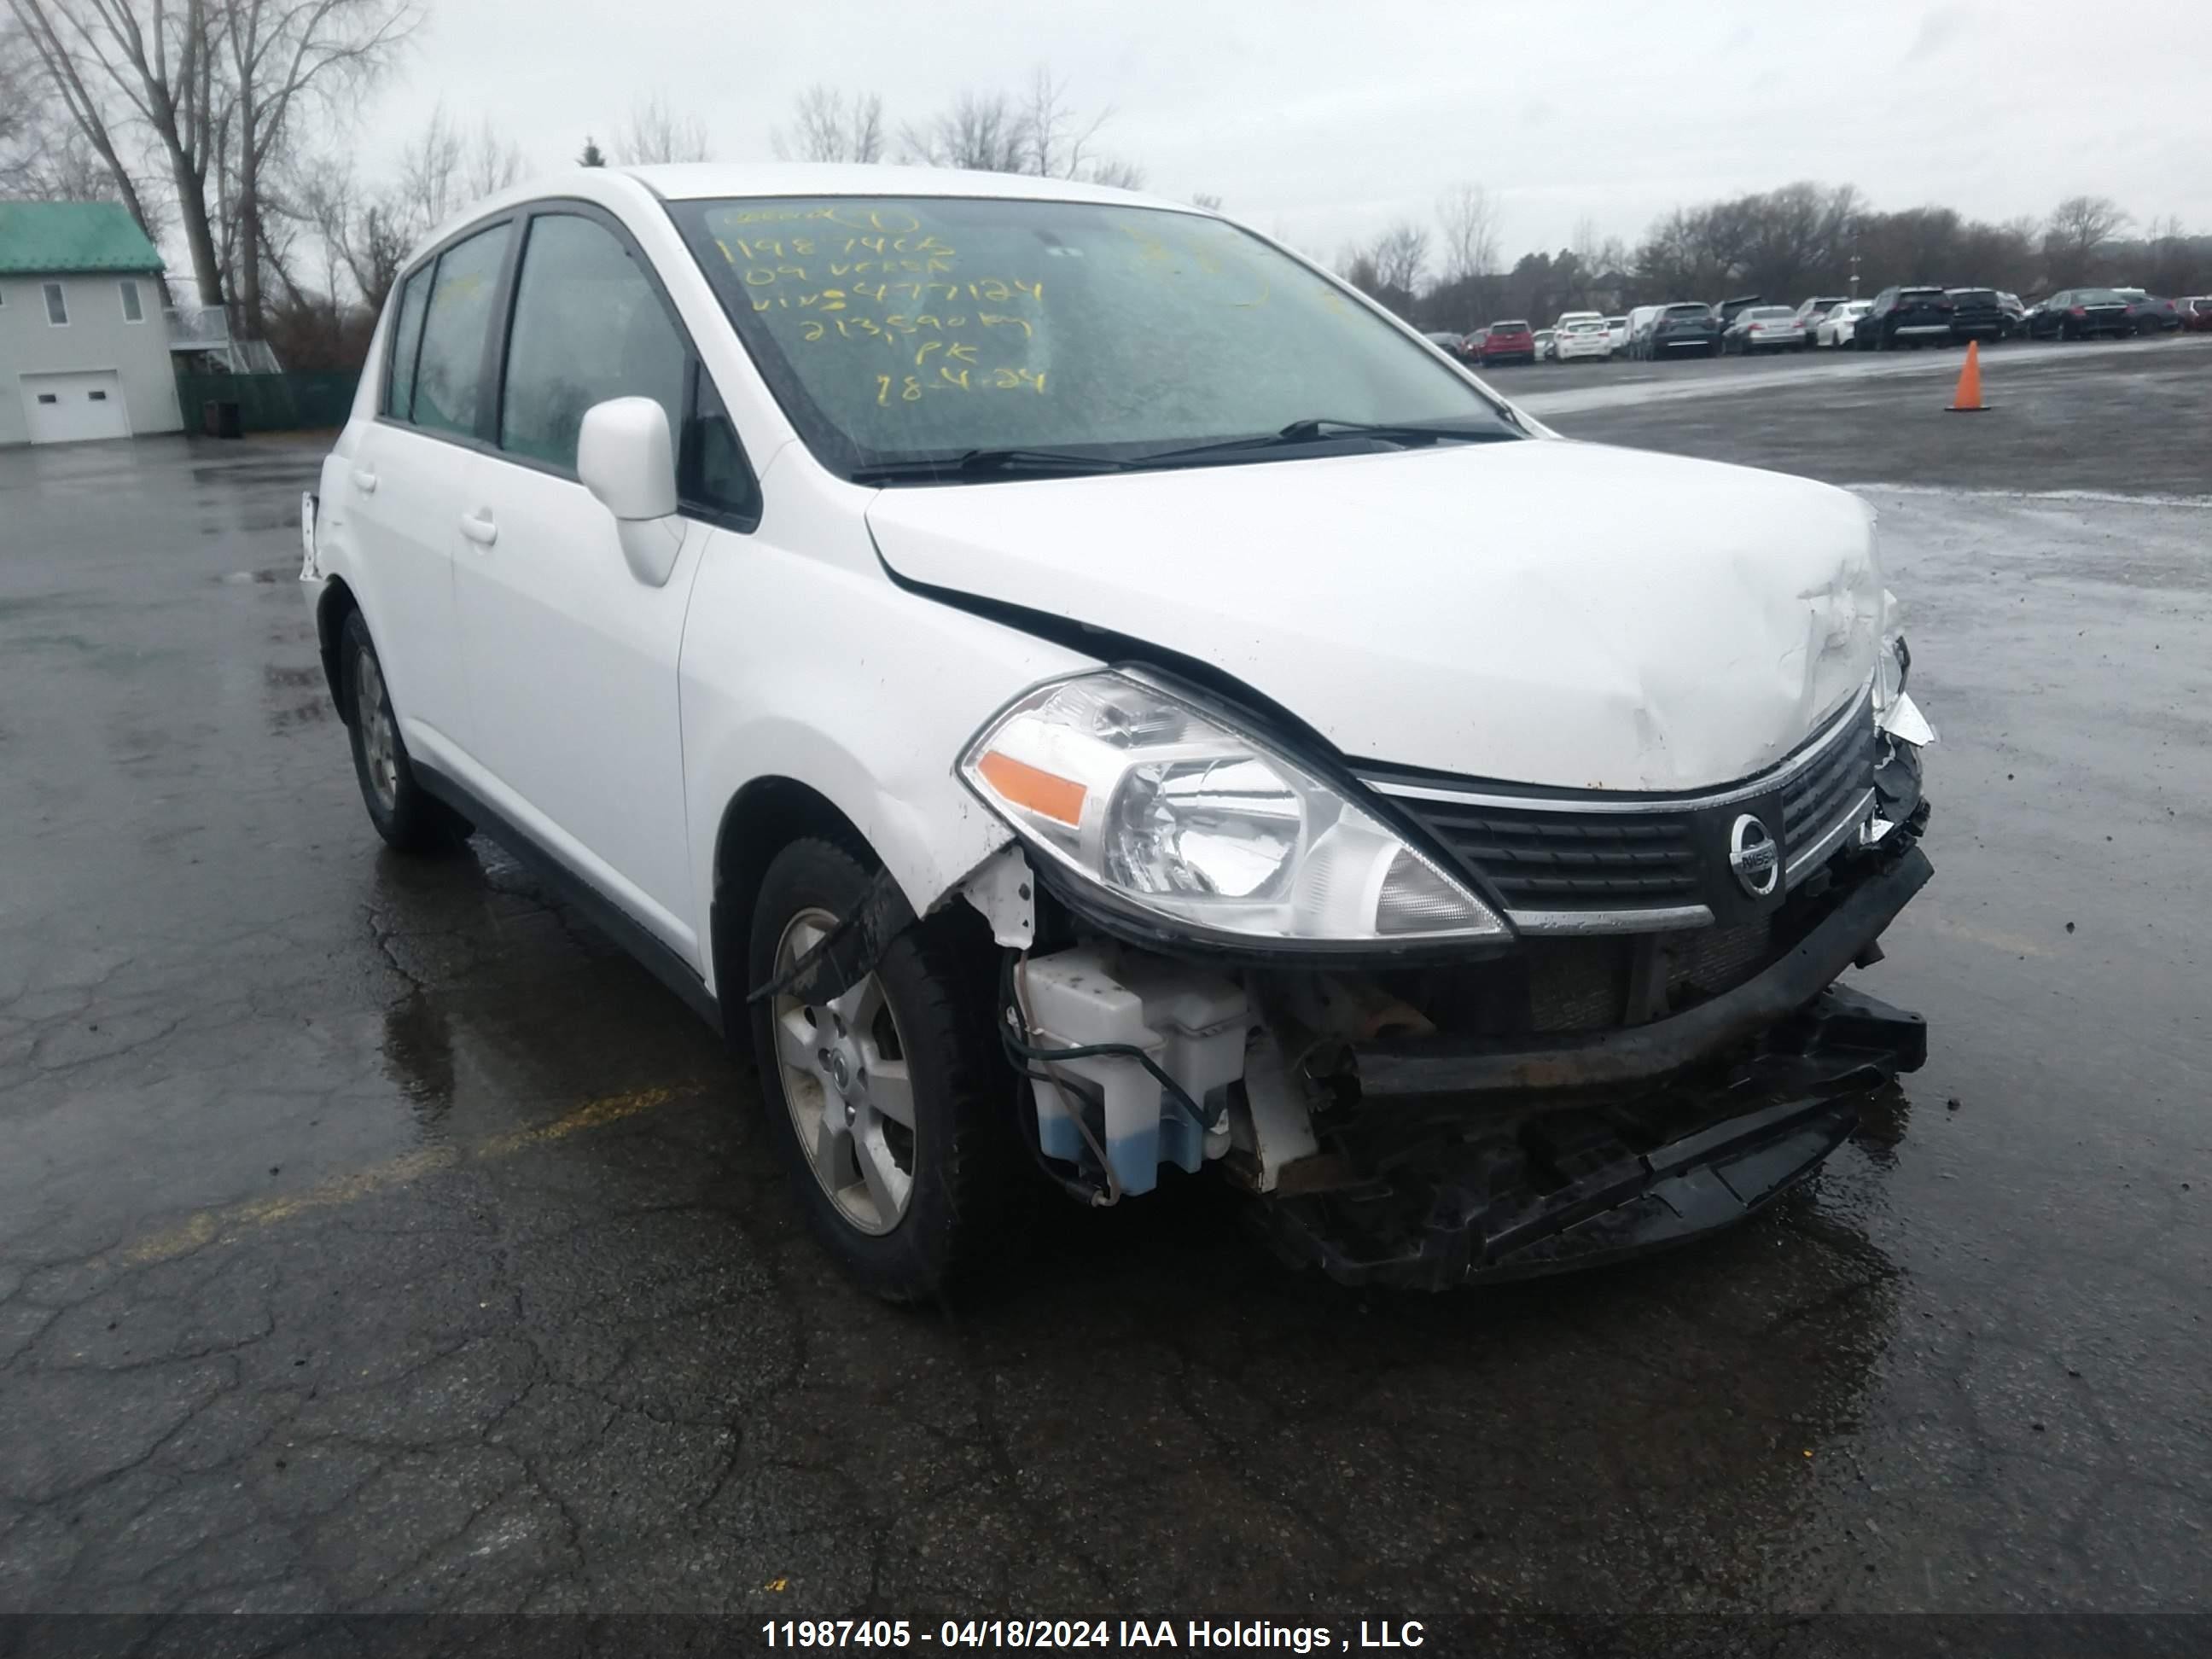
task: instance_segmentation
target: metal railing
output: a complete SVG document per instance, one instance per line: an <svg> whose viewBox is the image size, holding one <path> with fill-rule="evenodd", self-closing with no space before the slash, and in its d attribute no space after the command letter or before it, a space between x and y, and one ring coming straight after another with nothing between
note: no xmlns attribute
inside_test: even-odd
<svg viewBox="0 0 2212 1659"><path fill-rule="evenodd" d="M231 333L226 309L218 306L173 307L163 311L172 350L221 349L230 344Z"/></svg>

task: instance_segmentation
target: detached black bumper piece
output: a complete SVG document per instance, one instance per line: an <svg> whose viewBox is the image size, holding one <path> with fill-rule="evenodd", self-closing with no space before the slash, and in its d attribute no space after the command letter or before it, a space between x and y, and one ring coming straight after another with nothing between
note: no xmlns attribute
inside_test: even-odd
<svg viewBox="0 0 2212 1659"><path fill-rule="evenodd" d="M1409 1126L1302 1191L1263 1200L1259 1213L1271 1243L1291 1261L1316 1266L1340 1282L1431 1289L1577 1269L1686 1242L1740 1221L1809 1176L1853 1132L1873 1092L1925 1062L1927 1030L1922 1018L1832 981L1877 935L1932 872L1917 847L1849 896L1793 950L1747 983L1680 1016L1538 1051L1468 1043L1356 1048L1368 1114L1405 1111ZM1414 1109L1453 1097L1447 1115Z"/></svg>

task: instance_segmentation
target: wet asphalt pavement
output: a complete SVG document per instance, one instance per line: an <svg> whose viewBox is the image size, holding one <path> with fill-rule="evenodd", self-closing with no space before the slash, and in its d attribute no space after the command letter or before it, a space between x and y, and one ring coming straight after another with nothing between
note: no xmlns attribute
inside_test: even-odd
<svg viewBox="0 0 2212 1659"><path fill-rule="evenodd" d="M1690 1611L2212 1609L2212 1106L2206 927L2212 858L2212 339L1988 354L1989 415L1942 415L1958 358L1524 370L1498 380L1568 434L1787 467L1868 488L1914 650L1914 693L1943 734L1929 763L1936 880L1892 932L1867 987L1929 1018L1932 1058L1811 1187L1730 1236L1668 1258L1571 1279L1433 1298L1350 1294L1260 1255L1202 1188L1129 1208L1010 1264L1002 1292L958 1313L897 1313L849 1290L805 1236L756 1122L756 1091L690 1013L487 843L426 865L382 852L362 811L293 574L312 445L182 439L0 454L0 1610L525 1608L808 1613L1401 1617L1492 1609Z"/></svg>

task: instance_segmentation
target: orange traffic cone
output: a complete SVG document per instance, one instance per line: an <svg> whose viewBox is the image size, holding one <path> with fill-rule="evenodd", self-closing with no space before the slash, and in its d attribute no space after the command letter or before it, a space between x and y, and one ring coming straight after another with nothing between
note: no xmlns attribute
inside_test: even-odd
<svg viewBox="0 0 2212 1659"><path fill-rule="evenodd" d="M1987 407L1982 400L1978 354L1978 341L1971 341L1952 403L1946 412L1984 412Z"/></svg>

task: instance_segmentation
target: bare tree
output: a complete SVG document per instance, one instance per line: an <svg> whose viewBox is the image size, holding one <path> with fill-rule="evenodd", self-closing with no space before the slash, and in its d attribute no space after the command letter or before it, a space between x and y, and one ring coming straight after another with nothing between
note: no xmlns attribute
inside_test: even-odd
<svg viewBox="0 0 2212 1659"><path fill-rule="evenodd" d="M704 125L696 117L676 114L661 94L656 94L635 102L626 125L614 140L613 158L622 165L643 165L702 161L712 159L712 149Z"/></svg>
<svg viewBox="0 0 2212 1659"><path fill-rule="evenodd" d="M1424 276L1429 256L1430 240L1429 231L1411 221L1400 221L1378 236L1371 249L1377 282L1383 289L1412 295Z"/></svg>
<svg viewBox="0 0 2212 1659"><path fill-rule="evenodd" d="M1134 191L1143 188L1147 174L1140 164L1121 158L1103 158L1087 164L1082 177L1085 182L1116 188Z"/></svg>
<svg viewBox="0 0 2212 1659"><path fill-rule="evenodd" d="M1198 191L1192 194L1190 200L1192 204L1209 211L1218 212L1223 209L1223 199L1220 195L1210 192Z"/></svg>
<svg viewBox="0 0 2212 1659"><path fill-rule="evenodd" d="M0 198L44 200L88 200L120 198L120 182L55 94L28 36L5 9L0 9Z"/></svg>
<svg viewBox="0 0 2212 1659"><path fill-rule="evenodd" d="M230 200L225 223L234 240L238 305L246 337L260 338L265 321L261 267L271 251L270 226L264 202L264 178L282 161L296 122L312 104L323 106L381 72L418 20L410 0L218 0L216 19L228 63L235 127L231 171L224 184Z"/></svg>
<svg viewBox="0 0 2212 1659"><path fill-rule="evenodd" d="M520 148L510 140L503 139L487 116L482 119L475 134L465 143L460 166L460 186L465 201L476 201L491 196L519 182L526 168Z"/></svg>
<svg viewBox="0 0 2212 1659"><path fill-rule="evenodd" d="M1040 67L1026 94L1018 100L1004 93L963 93L953 105L923 124L902 126L900 143L903 159L932 166L1066 178L1129 189L1141 187L1145 174L1138 164L1096 155L1093 140L1112 114L1109 108L1085 119L1068 101L1066 84Z"/></svg>
<svg viewBox="0 0 2212 1659"><path fill-rule="evenodd" d="M29 77L34 87L42 77L46 95L106 169L118 196L150 238L160 229L140 173L126 158L126 125L138 119L156 136L166 155L204 303L220 303L221 286L206 210L204 157L211 118L213 52L209 49L204 0L189 0L173 14L155 4L150 47L147 28L126 0L5 0L38 72Z"/></svg>
<svg viewBox="0 0 2212 1659"><path fill-rule="evenodd" d="M828 162L878 162L884 157L885 140L882 98L878 93L853 94L848 105L846 94L818 82L800 94L795 101L791 128L775 130L770 137L774 151L780 159Z"/></svg>
<svg viewBox="0 0 2212 1659"><path fill-rule="evenodd" d="M2063 200L2053 210L2045 227L2043 244L2046 278L2054 288L2082 283L2090 273L2097 251L2130 222L2130 217L2110 198L2081 195Z"/></svg>
<svg viewBox="0 0 2212 1659"><path fill-rule="evenodd" d="M1088 177L1089 150L1093 139L1113 114L1109 107L1086 119L1078 114L1068 99L1066 85L1042 65L1035 70L1021 118L1030 150L1027 165L1020 170L1041 176L1074 178Z"/></svg>
<svg viewBox="0 0 2212 1659"><path fill-rule="evenodd" d="M967 92L923 126L908 125L902 130L901 144L907 159L937 167L1006 173L1023 173L1030 151L1023 117L1004 93L983 94Z"/></svg>
<svg viewBox="0 0 2212 1659"><path fill-rule="evenodd" d="M442 102L435 106L424 128L403 146L398 164L398 175L391 206L407 225L423 233L442 222L464 204L462 180L465 139Z"/></svg>
<svg viewBox="0 0 2212 1659"><path fill-rule="evenodd" d="M1437 205L1443 240L1443 280L1449 284L1486 275L1497 267L1499 258L1497 207L1488 191L1478 183L1462 183L1444 196Z"/></svg>

